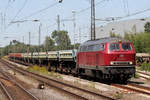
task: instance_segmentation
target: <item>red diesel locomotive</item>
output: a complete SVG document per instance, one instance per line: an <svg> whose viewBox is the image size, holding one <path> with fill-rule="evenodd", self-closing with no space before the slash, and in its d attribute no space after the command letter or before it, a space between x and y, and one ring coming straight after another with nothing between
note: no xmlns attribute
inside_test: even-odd
<svg viewBox="0 0 150 100"><path fill-rule="evenodd" d="M86 75L103 79L107 79L116 80L126 81L130 78L135 74L135 51L132 43L128 41L123 40L118 38L101 38L103 39L91 40L90 40L86 42L81 45L80 46L77 53L77 59L76 65L77 73L80 75Z"/></svg>

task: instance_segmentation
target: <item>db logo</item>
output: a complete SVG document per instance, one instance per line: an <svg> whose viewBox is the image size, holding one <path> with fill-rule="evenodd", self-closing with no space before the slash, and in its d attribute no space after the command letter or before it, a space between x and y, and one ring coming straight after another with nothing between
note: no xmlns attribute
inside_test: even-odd
<svg viewBox="0 0 150 100"><path fill-rule="evenodd" d="M124 57L124 55L120 55L120 57Z"/></svg>

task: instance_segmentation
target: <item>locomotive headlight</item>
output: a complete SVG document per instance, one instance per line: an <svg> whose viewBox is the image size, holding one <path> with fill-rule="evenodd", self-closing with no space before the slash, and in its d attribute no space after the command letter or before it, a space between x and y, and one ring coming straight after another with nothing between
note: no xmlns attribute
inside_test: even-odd
<svg viewBox="0 0 150 100"><path fill-rule="evenodd" d="M111 62L110 61L110 65L113 65L115 63Z"/></svg>
<svg viewBox="0 0 150 100"><path fill-rule="evenodd" d="M134 63L130 62L129 61L130 65L131 65Z"/></svg>

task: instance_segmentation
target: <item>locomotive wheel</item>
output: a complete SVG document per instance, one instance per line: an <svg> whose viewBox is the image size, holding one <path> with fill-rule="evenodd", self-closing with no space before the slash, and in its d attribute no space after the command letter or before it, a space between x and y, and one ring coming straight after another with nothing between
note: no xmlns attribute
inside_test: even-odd
<svg viewBox="0 0 150 100"><path fill-rule="evenodd" d="M48 71L49 71L53 70L50 68L53 67L49 65L48 67Z"/></svg>
<svg viewBox="0 0 150 100"><path fill-rule="evenodd" d="M73 69L69 68L69 74L72 74L72 70Z"/></svg>
<svg viewBox="0 0 150 100"><path fill-rule="evenodd" d="M55 66L55 72L57 72L57 66Z"/></svg>
<svg viewBox="0 0 150 100"><path fill-rule="evenodd" d="M81 76L80 75L79 69L77 67L76 72L77 77Z"/></svg>

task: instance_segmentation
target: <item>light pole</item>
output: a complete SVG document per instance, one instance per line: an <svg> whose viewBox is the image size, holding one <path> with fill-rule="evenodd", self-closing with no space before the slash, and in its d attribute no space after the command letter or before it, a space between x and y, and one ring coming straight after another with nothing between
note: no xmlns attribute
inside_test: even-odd
<svg viewBox="0 0 150 100"><path fill-rule="evenodd" d="M39 25L39 49L38 49L38 55L39 55L39 52L40 52L40 43L41 43L41 26L43 25L40 23L40 25ZM41 61L40 58L39 58L39 65L41 65ZM39 56L38 56L39 57Z"/></svg>
<svg viewBox="0 0 150 100"><path fill-rule="evenodd" d="M75 50L75 40L76 36L75 38L76 34L76 18L75 20L76 11L73 10L72 13L72 19L62 19L61 22L68 21L72 21L73 23L73 40L74 46L73 47ZM60 19L59 16L57 20L58 26L58 33L60 29Z"/></svg>
<svg viewBox="0 0 150 100"><path fill-rule="evenodd" d="M95 26L95 0L91 0L91 40L95 40L96 39ZM58 0L59 3L62 3L63 0Z"/></svg>
<svg viewBox="0 0 150 100"><path fill-rule="evenodd" d="M14 21L10 23L23 23L29 21L36 22L40 22L39 29L39 33L38 31L39 35L38 44L39 45L38 52L38 56L40 51L41 38L41 28L42 24L41 24L40 20L36 19L34 20L24 20ZM29 46L30 44L30 32L29 34ZM60 4L61 2L61 0L60 0ZM40 58L39 61L40 63ZM28 51L29 51L29 50L28 49Z"/></svg>
<svg viewBox="0 0 150 100"><path fill-rule="evenodd" d="M39 51L40 53L40 49L41 39L41 28L42 24L40 22L39 29Z"/></svg>
<svg viewBox="0 0 150 100"><path fill-rule="evenodd" d="M73 25L74 29L73 27L74 37L74 50L75 48L75 35L76 31L74 30L76 30L76 26L75 17L76 12L74 11L72 11L73 17L72 21L73 19Z"/></svg>
<svg viewBox="0 0 150 100"><path fill-rule="evenodd" d="M59 33L60 29L60 17L61 16L57 15L57 20L58 28L57 30Z"/></svg>
<svg viewBox="0 0 150 100"><path fill-rule="evenodd" d="M62 3L63 0L58 0L59 3Z"/></svg>
<svg viewBox="0 0 150 100"><path fill-rule="evenodd" d="M11 23L15 24L16 23L22 23L30 21L35 22L40 22L39 29L39 42L38 40L39 44L38 42L39 46L40 47L40 44L41 38L40 40L41 36L41 28L42 24L41 24L40 20L36 19L34 20L24 20L12 21ZM30 31L29 34L29 46L31 41L30 40ZM39 48L39 49L40 52L40 48Z"/></svg>

